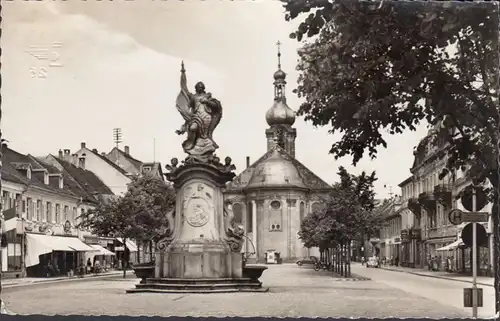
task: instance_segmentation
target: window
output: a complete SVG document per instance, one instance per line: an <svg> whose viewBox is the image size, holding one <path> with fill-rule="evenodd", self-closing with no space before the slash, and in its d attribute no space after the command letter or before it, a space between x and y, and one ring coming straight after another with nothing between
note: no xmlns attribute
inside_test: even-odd
<svg viewBox="0 0 500 321"><path fill-rule="evenodd" d="M77 208L75 207L73 207L72 214L71 222L74 224L76 224L77 210Z"/></svg>
<svg viewBox="0 0 500 321"><path fill-rule="evenodd" d="M253 233L253 209L252 204L253 203L249 202L247 208L247 232L251 233L252 231Z"/></svg>
<svg viewBox="0 0 500 321"><path fill-rule="evenodd" d="M304 219L305 215L305 206L304 202L301 202L299 208L300 221L301 223Z"/></svg>
<svg viewBox="0 0 500 321"><path fill-rule="evenodd" d="M60 223L60 218L61 220L60 214L61 216L60 209L60 204L56 204L55 215L55 223L58 224Z"/></svg>
<svg viewBox="0 0 500 321"><path fill-rule="evenodd" d="M27 198L27 218L28 220L32 220L33 212L33 203L31 198Z"/></svg>
<svg viewBox="0 0 500 321"><path fill-rule="evenodd" d="M275 200L270 203L270 208L275 211L280 209L281 207L281 203L279 201Z"/></svg>
<svg viewBox="0 0 500 321"><path fill-rule="evenodd" d="M26 211L26 200L22 200L22 213L25 213Z"/></svg>
<svg viewBox="0 0 500 321"><path fill-rule="evenodd" d="M143 167L143 171L145 172L149 172L151 169L151 167Z"/></svg>
<svg viewBox="0 0 500 321"><path fill-rule="evenodd" d="M234 204L233 204L232 208L234 216L234 222L237 224L242 224L242 220L243 212L242 206L240 203L236 203Z"/></svg>
<svg viewBox="0 0 500 321"><path fill-rule="evenodd" d="M64 215L63 219L65 223L68 220L69 208L68 206L64 206Z"/></svg>
<svg viewBox="0 0 500 321"><path fill-rule="evenodd" d="M47 222L51 223L53 222L52 211L52 206L51 202L47 202L46 205L46 218Z"/></svg>
<svg viewBox="0 0 500 321"><path fill-rule="evenodd" d="M2 209L4 210L9 209L7 202L8 202L9 198L9 192L5 191L3 191L2 196Z"/></svg>
<svg viewBox="0 0 500 321"><path fill-rule="evenodd" d="M41 205L42 201L41 200L37 200L36 203L36 221L40 222L42 217L41 212Z"/></svg>

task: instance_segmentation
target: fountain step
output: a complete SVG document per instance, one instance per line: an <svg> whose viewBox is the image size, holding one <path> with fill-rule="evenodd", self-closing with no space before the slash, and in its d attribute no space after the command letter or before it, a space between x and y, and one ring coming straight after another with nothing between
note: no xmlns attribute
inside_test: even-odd
<svg viewBox="0 0 500 321"><path fill-rule="evenodd" d="M197 290L202 290L225 289L238 289L243 288L254 289L261 288L261 283L235 283L229 284L171 284L157 283L137 284L135 289L153 289L176 290L188 290L192 289Z"/></svg>
<svg viewBox="0 0 500 321"><path fill-rule="evenodd" d="M201 294L216 293L223 293L246 292L268 292L270 288L257 288L253 289L245 288L236 289L232 288L220 289L211 289L207 290L201 289L191 289L187 290L179 289L167 289L145 288L141 289L135 288L137 289L130 289L126 290L126 293L197 293Z"/></svg>
<svg viewBox="0 0 500 321"><path fill-rule="evenodd" d="M205 284L234 284L235 282L240 283L256 283L255 281L249 278L217 278L209 279L211 278L196 279L174 278L147 278L141 283L148 284L154 283L169 284L198 284L196 285Z"/></svg>

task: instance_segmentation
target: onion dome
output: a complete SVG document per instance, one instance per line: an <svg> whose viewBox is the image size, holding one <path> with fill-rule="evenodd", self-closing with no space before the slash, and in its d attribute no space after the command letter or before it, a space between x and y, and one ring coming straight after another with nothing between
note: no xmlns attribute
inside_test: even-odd
<svg viewBox="0 0 500 321"><path fill-rule="evenodd" d="M275 100L275 101L272 107L267 111L266 115L266 119L267 123L271 126L276 125L293 125L295 121L295 112L288 107L284 99Z"/></svg>
<svg viewBox="0 0 500 321"><path fill-rule="evenodd" d="M279 69L274 73L274 75L273 76L275 80L285 80L286 78L286 74L283 70Z"/></svg>

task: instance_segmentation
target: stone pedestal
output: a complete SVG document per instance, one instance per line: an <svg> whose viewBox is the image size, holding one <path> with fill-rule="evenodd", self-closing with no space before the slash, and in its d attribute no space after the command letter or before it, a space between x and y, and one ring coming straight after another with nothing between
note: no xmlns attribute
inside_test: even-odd
<svg viewBox="0 0 500 321"><path fill-rule="evenodd" d="M177 194L175 215L169 216L170 225L174 227L166 238L159 242L155 261L154 278L145 278L133 289L127 290L127 293L149 292L166 293L203 293L226 292L266 292L269 288L264 288L259 280L243 275L243 265L241 251L243 230L233 224L233 217L232 210L223 202L222 187L235 176L232 172L225 170L230 166L196 163L174 168L168 177L174 184Z"/></svg>
<svg viewBox="0 0 500 321"><path fill-rule="evenodd" d="M233 253L227 240L227 215L224 211L222 188L234 177L233 173L223 171L219 168L210 164L199 163L182 166L172 171L168 178L173 182L177 192L176 211L173 220L174 226L170 244L162 251L157 254L155 272L156 278L184 278L188 279L205 278L222 278L241 277L242 273L241 253Z"/></svg>

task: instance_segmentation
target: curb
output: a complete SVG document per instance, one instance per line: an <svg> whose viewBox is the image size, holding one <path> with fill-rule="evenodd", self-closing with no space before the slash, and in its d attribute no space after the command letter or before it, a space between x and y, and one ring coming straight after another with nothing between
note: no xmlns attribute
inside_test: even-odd
<svg viewBox="0 0 500 321"><path fill-rule="evenodd" d="M472 281L467 280L463 280L447 277L432 275L425 274L423 273L408 271L399 270L391 269L380 267L380 269L388 271L392 271L397 272L404 273L421 276L432 278L455 281L459 282L468 283L472 283ZM485 286L494 287L494 285L489 284L480 282L476 282L477 285L481 285Z"/></svg>
<svg viewBox="0 0 500 321"><path fill-rule="evenodd" d="M96 275L90 275L82 278L78 277L64 278L59 279L43 280L36 281L30 282L23 282L11 284L2 284L2 289L21 287L25 286L29 286L43 284L47 284L67 282L76 281L80 281L92 279L98 279L120 275L124 272L120 271L119 272L106 274Z"/></svg>

